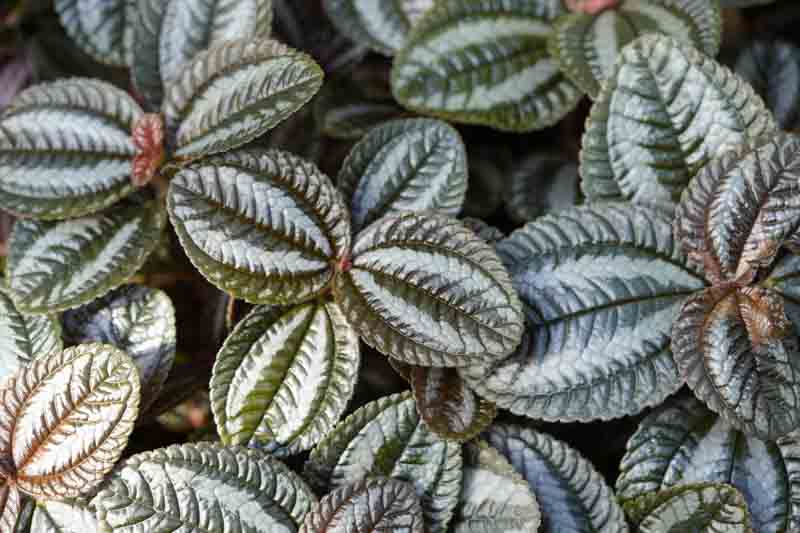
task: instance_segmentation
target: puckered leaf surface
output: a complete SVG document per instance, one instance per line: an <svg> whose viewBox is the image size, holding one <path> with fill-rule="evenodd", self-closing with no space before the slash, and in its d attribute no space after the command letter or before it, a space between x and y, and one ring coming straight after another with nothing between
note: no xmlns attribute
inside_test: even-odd
<svg viewBox="0 0 800 533"><path fill-rule="evenodd" d="M62 24L70 38L85 52L100 62L119 67L129 67L133 62L133 51L135 46L133 29L137 14L137 0L55 0L55 8Z"/></svg>
<svg viewBox="0 0 800 533"><path fill-rule="evenodd" d="M93 533L99 531L99 526L93 510L89 508L87 502L80 500L68 500L62 501L48 500L37 503L33 516L31 529L32 533Z"/></svg>
<svg viewBox="0 0 800 533"><path fill-rule="evenodd" d="M61 328L57 320L48 316L35 316L23 314L14 304L6 291L0 289L0 382L4 378L38 357L43 356L55 351L60 351L62 347Z"/></svg>
<svg viewBox="0 0 800 533"><path fill-rule="evenodd" d="M0 477L0 530L4 531L13 532L20 514L21 506L21 495L16 485L6 483Z"/></svg>

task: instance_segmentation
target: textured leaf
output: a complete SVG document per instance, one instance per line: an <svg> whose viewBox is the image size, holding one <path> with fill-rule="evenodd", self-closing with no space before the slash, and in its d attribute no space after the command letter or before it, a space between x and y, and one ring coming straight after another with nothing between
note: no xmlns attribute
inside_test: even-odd
<svg viewBox="0 0 800 533"><path fill-rule="evenodd" d="M593 14L578 12L559 19L550 38L549 49L563 71L584 91L594 98L599 94L602 84L612 72L620 50L641 35L647 33L665 34L695 46L710 57L714 57L719 49L721 37L721 14L716 0L622 0L612 9L606 9Z"/></svg>
<svg viewBox="0 0 800 533"><path fill-rule="evenodd" d="M11 237L7 268L7 283L17 308L24 313L49 313L63 310L84 304L125 282L143 265L147 257L158 243L166 221L166 215L157 200L148 198L144 195L138 195L109 210L95 215L59 222L49 222L18 219Z"/></svg>
<svg viewBox="0 0 800 533"><path fill-rule="evenodd" d="M141 412L147 411L159 395L174 362L176 345L175 310L167 294L157 289L134 285L125 285L79 308L66 312L62 318L65 339L72 344L96 342L111 344L128 354L137 366L141 381Z"/></svg>
<svg viewBox="0 0 800 533"><path fill-rule="evenodd" d="M706 163L726 150L754 140L761 135L775 132L776 125L762 101L746 82L691 46L662 35L649 35L634 41L621 52L619 61L593 106L583 139L580 169L584 194L592 201L623 199L639 204L648 204L672 211L683 189Z"/></svg>
<svg viewBox="0 0 800 533"><path fill-rule="evenodd" d="M496 407L491 403L478 397L466 384L455 369L422 367L414 367L411 373L411 382L416 404L421 417L430 430L442 438L464 442L473 438L490 424L496 415Z"/></svg>
<svg viewBox="0 0 800 533"><path fill-rule="evenodd" d="M357 232L385 215L394 215L404 211L435 210L444 214L457 215L463 204L467 186L467 165L466 150L458 132L444 122L427 119L410 119L390 122L371 130L353 149L343 164L338 177L338 184L351 209L353 231Z"/></svg>
<svg viewBox="0 0 800 533"><path fill-rule="evenodd" d="M577 164L563 157L546 153L535 153L521 161L511 172L509 188L506 192L506 211L513 220L520 223L529 222L546 213L557 212L577 204L579 197L579 181Z"/></svg>
<svg viewBox="0 0 800 533"><path fill-rule="evenodd" d="M308 299L324 291L331 281L335 265L344 257L350 246L349 215L338 192L328 178L313 165L285 152L244 150L204 160L181 171L171 183L168 203L171 219L183 246L195 266L214 284L237 297L253 303L286 304Z"/></svg>
<svg viewBox="0 0 800 533"><path fill-rule="evenodd" d="M409 392L381 398L362 407L346 419L314 449L306 465L306 478L318 487L326 490L340 488L372 476L384 476L412 483L420 500L429 533L445 532L456 505L461 486L462 464L460 444L442 440L429 431L418 416L413 398Z"/></svg>
<svg viewBox="0 0 800 533"><path fill-rule="evenodd" d="M21 496L19 491L15 485L6 483L0 477L0 530L4 532L13 532L19 516L21 508Z"/></svg>
<svg viewBox="0 0 800 533"><path fill-rule="evenodd" d="M335 490L320 501L316 508L307 514L299 533L370 533L383 531L397 533L423 533L424 528L421 508L413 487L409 483L383 478L372 478Z"/></svg>
<svg viewBox="0 0 800 533"><path fill-rule="evenodd" d="M457 221L441 215L426 213L408 213L385 217L361 232L353 248L352 266L336 277L334 291L352 324L359 332L366 343L383 353L411 364L426 366L459 366L502 359L518 345L523 329L521 307L504 268L493 250Z"/></svg>
<svg viewBox="0 0 800 533"><path fill-rule="evenodd" d="M136 18L136 0L55 0L55 6L62 24L70 37L85 52L100 62L119 67L126 67L131 65L133 61L134 37L133 29Z"/></svg>
<svg viewBox="0 0 800 533"><path fill-rule="evenodd" d="M38 533L93 533L99 531L99 525L94 513L85 502L77 500L57 501L50 500L37 503L33 517L32 526L32 531Z"/></svg>
<svg viewBox="0 0 800 533"><path fill-rule="evenodd" d="M750 83L758 94L763 98L768 108L772 112L779 127L784 130L795 130L800 124L800 48L790 42L779 40L755 40L740 52L736 62L735 72Z"/></svg>
<svg viewBox="0 0 800 533"><path fill-rule="evenodd" d="M26 216L48 219L60 219L88 214L110 206L134 190L130 175L136 149L131 138L131 130L142 112L135 100L119 89L100 81L78 78L65 80L34 86L23 92L0 115L0 203L4 209Z"/></svg>
<svg viewBox="0 0 800 533"><path fill-rule="evenodd" d="M495 246L501 241L507 237L502 231L495 227L488 224L480 219L467 217L461 220L463 224L475 233L478 237L480 239L490 245Z"/></svg>
<svg viewBox="0 0 800 533"><path fill-rule="evenodd" d="M211 403L220 437L225 444L257 445L275 455L289 455L310 449L332 429L343 413L352 395L358 375L360 359L358 337L346 321L340 307L334 303L315 302L289 308L258 306L238 324L219 352L211 381Z"/></svg>
<svg viewBox="0 0 800 533"><path fill-rule="evenodd" d="M197 55L178 78L168 87L163 108L168 128L175 136L175 156L180 159L193 159L207 154L228 151L255 139L281 122L310 100L322 84L323 73L319 66L309 57L275 41L246 38L222 43Z"/></svg>
<svg viewBox="0 0 800 533"><path fill-rule="evenodd" d="M626 205L576 208L544 217L517 230L498 247L527 312L528 330L516 354L494 365L465 368L461 374L480 395L517 414L545 420L581 421L612 418L633 414L659 403L682 386L669 346L672 323L687 295L703 287L703 280L687 267L672 237L669 221L652 210Z"/></svg>
<svg viewBox="0 0 800 533"><path fill-rule="evenodd" d="M476 441L465 446L464 455L464 478L458 511L454 519L452 529L453 533L493 533L497 532L536 533L541 523L541 517L538 503L527 483L498 452L483 441Z"/></svg>
<svg viewBox="0 0 800 533"><path fill-rule="evenodd" d="M73 498L87 493L100 483L122 454L137 417L140 392L138 372L132 360L124 353L109 345L88 344L72 348L37 359L0 385L0 454L6 454L13 462L13 477L20 490L39 498Z"/></svg>
<svg viewBox="0 0 800 533"><path fill-rule="evenodd" d="M702 482L729 483L742 492L750 512L754 530L760 533L790 533L800 526L800 508L794 503L800 495L800 441L796 433L775 442L764 441L737 431L711 412L694 397L668 403L646 417L627 445L627 451L620 465L621 474L616 483L617 493L627 512L636 510L635 500L651 493L656 493L679 485ZM641 519L634 512L630 515L637 521Z"/></svg>
<svg viewBox="0 0 800 533"><path fill-rule="evenodd" d="M0 381L34 359L62 349L61 330L58 321L48 316L32 316L21 313L5 291L0 290Z"/></svg>
<svg viewBox="0 0 800 533"><path fill-rule="evenodd" d="M402 105L417 112L439 116L448 120L492 126L500 130L525 131L544 128L554 124L575 107L582 95L580 90L561 73L556 62L547 53L547 40L552 32L551 21L564 10L560 0L533 2L522 0L441 0L413 28L405 47L396 56L392 77L393 94Z"/></svg>
<svg viewBox="0 0 800 533"><path fill-rule="evenodd" d="M730 485L720 484L685 485L666 494L657 496L665 500L645 517L639 527L640 533L660 533L677 530L701 533L753 533L746 503L740 492Z"/></svg>
<svg viewBox="0 0 800 533"><path fill-rule="evenodd" d="M198 533L214 531L236 533L267 531L271 533L294 533L316 502L314 495L301 479L284 465L261 451L237 447L228 448L206 443L196 443L169 447L133 456L114 472L102 491L92 500L91 505L97 509L97 517L104 531L128 533L169 533L173 532Z"/></svg>
<svg viewBox="0 0 800 533"><path fill-rule="evenodd" d="M538 502L543 518L541 533L591 532L602 533L627 533L628 529L622 510L618 505L611 490L602 477L586 459L567 445L543 433L513 425L492 425L485 435L488 443L496 449L528 483Z"/></svg>

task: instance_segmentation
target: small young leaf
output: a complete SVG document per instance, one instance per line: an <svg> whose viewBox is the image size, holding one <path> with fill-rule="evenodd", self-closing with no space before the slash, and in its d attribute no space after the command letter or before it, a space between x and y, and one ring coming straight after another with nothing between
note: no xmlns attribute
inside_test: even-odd
<svg viewBox="0 0 800 533"><path fill-rule="evenodd" d="M467 164L466 151L460 136L455 129L441 121L426 119L410 119L390 122L371 130L352 150L343 164L338 177L338 184L350 207L355 234L381 217L405 211L435 210L455 217L461 209L467 189Z"/></svg>
<svg viewBox="0 0 800 533"><path fill-rule="evenodd" d="M11 458L13 462L13 482L23 491L38 498L51 499L74 498L89 492L100 483L122 454L137 417L140 393L140 384L137 370L132 360L124 353L109 345L88 344L66 349L35 360L0 385L0 454Z"/></svg>
<svg viewBox="0 0 800 533"><path fill-rule="evenodd" d="M41 533L93 533L101 530L95 515L86 502L79 500L73 500L57 501L52 500L37 502L32 521L32 532Z"/></svg>
<svg viewBox="0 0 800 533"><path fill-rule="evenodd" d="M357 380L360 360L358 337L346 321L338 305L331 302L315 302L289 308L259 306L252 310L236 327L219 352L210 385L211 404L222 443L256 446L278 456L294 454L310 449L332 429L343 413L351 397Z"/></svg>
<svg viewBox="0 0 800 533"><path fill-rule="evenodd" d="M57 222L18 220L11 235L7 269L7 283L16 306L24 313L44 314L64 310L87 303L128 280L144 263L150 253L157 245L166 222L166 215L157 200L148 198L143 194L130 197L121 204L101 213L81 218Z"/></svg>
<svg viewBox="0 0 800 533"><path fill-rule="evenodd" d="M239 447L226 447L205 443L173 446L136 455L125 461L110 477L109 481L91 502L103 531L118 533L170 533L183 530L188 533L215 532L247 532L294 533L317 500L302 479L280 462L263 452Z"/></svg>
<svg viewBox="0 0 800 533"><path fill-rule="evenodd" d="M392 87L396 100L409 109L455 121L486 125L509 131L528 131L553 125L576 106L582 95L580 90L561 73L556 62L548 54L547 41L552 31L551 21L564 10L560 0L533 2L521 0L441 0L413 28L405 47L396 56L392 76Z"/></svg>
<svg viewBox="0 0 800 533"><path fill-rule="evenodd" d="M15 527L20 514L21 506L21 495L16 485L12 483L10 484L0 476L0 531L11 533L15 531Z"/></svg>
<svg viewBox="0 0 800 533"><path fill-rule="evenodd" d="M241 150L206 159L182 170L172 181L168 198L170 216L184 249L198 270L218 287L248 302L266 304L289 304L309 299L323 292L332 280L335 265L345 257L350 247L349 214L332 182L314 166L291 154L278 151Z"/></svg>
<svg viewBox="0 0 800 533"><path fill-rule="evenodd" d="M580 169L584 194L592 201L623 199L639 204L653 205L671 212L685 187L704 165L724 151L755 140L761 135L773 133L777 127L762 101L745 81L689 45L663 35L648 35L635 41L623 49L614 71L609 77L592 109L583 138Z"/></svg>
<svg viewBox="0 0 800 533"><path fill-rule="evenodd" d="M754 533L746 503L740 492L730 485L707 483L703 484L682 486L656 496L660 504L644 518L638 529L639 533L661 533L678 530L702 533Z"/></svg>
<svg viewBox="0 0 800 533"><path fill-rule="evenodd" d="M0 290L0 381L34 359L62 349L61 328L57 320L48 316L37 316L25 315L19 311L5 290Z"/></svg>
<svg viewBox="0 0 800 533"><path fill-rule="evenodd" d="M333 491L321 500L315 509L307 514L299 533L370 533L375 532L412 533L424 533L424 528L421 508L413 487L409 483L383 478L371 478Z"/></svg>
<svg viewBox="0 0 800 533"><path fill-rule="evenodd" d="M513 168L509 178L510 183L506 195L506 211L513 220L520 223L532 221L544 214L551 212L558 212L577 204L579 197L579 180L577 164L563 157L547 153L534 153L526 158Z"/></svg>
<svg viewBox="0 0 800 533"><path fill-rule="evenodd" d="M501 360L519 344L523 329L521 306L507 274L494 250L457 221L442 215L427 213L407 213L385 217L361 232L353 248L352 264L337 276L334 294L343 307L351 324L357 329L366 343L385 354L411 364L425 366L460 366Z"/></svg>
<svg viewBox="0 0 800 533"><path fill-rule="evenodd" d="M561 533L567 531L591 531L599 533L628 533L628 528L623 513L603 478L585 458L565 444L543 433L513 425L492 425L485 435L488 443L499 451L526 481L535 495L544 518L540 533Z"/></svg>
<svg viewBox="0 0 800 533"><path fill-rule="evenodd" d="M136 16L136 0L55 0L55 8L68 35L81 49L99 62L118 67L127 67L133 64L134 36L133 29Z"/></svg>
<svg viewBox="0 0 800 533"><path fill-rule="evenodd" d="M763 98L768 108L772 112L779 127L783 130L793 130L800 126L800 48L790 42L779 40L755 40L739 53L735 69L736 73L750 83L758 94Z"/></svg>
<svg viewBox="0 0 800 533"><path fill-rule="evenodd" d="M23 91L0 116L0 202L5 210L26 216L47 219L61 219L93 213L111 205L134 190L131 179L132 163L137 151L130 134L142 111L132 98L116 87L96 80L74 78L35 86Z"/></svg>
<svg viewBox="0 0 800 533"><path fill-rule="evenodd" d="M66 312L62 318L65 340L72 344L98 342L110 344L122 350L132 358L138 369L141 381L141 393L140 412L147 411L159 395L174 362L176 343L175 311L169 296L160 290L136 285L125 285L86 305Z"/></svg>
<svg viewBox="0 0 800 533"><path fill-rule="evenodd" d="M175 158L190 160L209 154L228 151L253 140L274 127L308 102L322 85L323 71L311 58L275 41L246 38L222 43L197 55L178 78L168 87L163 109L169 131L173 133L175 142Z"/></svg>

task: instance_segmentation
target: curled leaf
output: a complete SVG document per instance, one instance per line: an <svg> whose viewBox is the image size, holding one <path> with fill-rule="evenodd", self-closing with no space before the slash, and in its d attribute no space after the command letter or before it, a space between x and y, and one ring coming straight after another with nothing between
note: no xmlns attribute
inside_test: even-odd
<svg viewBox="0 0 800 533"><path fill-rule="evenodd" d="M85 52L100 62L119 67L129 67L133 62L134 39L133 26L136 16L136 0L55 0L55 8L62 24L70 37Z"/></svg>
<svg viewBox="0 0 800 533"><path fill-rule="evenodd" d="M24 314L16 307L6 291L0 290L0 381L34 359L62 349L61 328L57 320L49 316L35 316Z"/></svg>

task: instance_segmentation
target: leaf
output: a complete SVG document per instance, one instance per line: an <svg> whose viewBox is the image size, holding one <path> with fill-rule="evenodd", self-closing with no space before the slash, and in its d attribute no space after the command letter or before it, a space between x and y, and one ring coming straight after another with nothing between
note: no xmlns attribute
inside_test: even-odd
<svg viewBox="0 0 800 533"><path fill-rule="evenodd" d="M23 313L40 314L61 311L87 303L125 282L142 266L150 253L157 245L166 222L166 216L158 200L137 194L111 209L95 215L58 222L18 220L11 235L7 269L7 284L17 308Z"/></svg>
<svg viewBox="0 0 800 533"><path fill-rule="evenodd" d="M469 217L486 218L494 214L503 203L509 186L508 179L512 156L507 149L483 145L476 150L472 143L473 150L468 153L469 169L469 178L467 192L463 208L463 214Z"/></svg>
<svg viewBox="0 0 800 533"><path fill-rule="evenodd" d="M547 53L547 40L552 32L551 20L564 12L560 0L533 2L522 0L441 0L412 29L405 47L396 55L392 76L392 87L395 97L404 107L420 113L433 115L452 121L490 126L502 130L521 132L544 128L555 124L576 106L582 95L580 90L560 72L556 62Z"/></svg>
<svg viewBox="0 0 800 533"><path fill-rule="evenodd" d="M183 169L172 181L168 198L170 217L185 250L197 269L214 284L237 297L252 303L287 304L309 299L323 292L331 282L335 266L350 249L349 215L339 194L329 179L313 165L286 152L243 150L207 159Z"/></svg>
<svg viewBox="0 0 800 533"><path fill-rule="evenodd" d="M568 531L591 531L599 533L628 533L628 528L622 510L618 505L611 490L602 477L586 459L567 445L546 434L518 426L494 424L485 434L488 443L496 449L527 482L538 502L543 518L541 533L560 533Z"/></svg>
<svg viewBox="0 0 800 533"><path fill-rule="evenodd" d="M466 385L455 369L420 367L413 367L411 374L411 384L419 414L430 430L441 438L463 442L470 440L486 428L493 420L497 412L495 405L480 398Z"/></svg>
<svg viewBox="0 0 800 533"><path fill-rule="evenodd" d="M800 68L800 48L789 42L781 40L754 40L738 54L735 69L736 73L750 83L758 94L764 99L767 107L772 113L778 126L783 130L794 130L800 125Z"/></svg>
<svg viewBox="0 0 800 533"><path fill-rule="evenodd" d="M133 29L136 16L136 0L55 0L55 8L63 25L71 39L85 52L99 62L118 67L127 67L133 64L133 51L135 47Z"/></svg>
<svg viewBox="0 0 800 533"><path fill-rule="evenodd" d="M57 501L51 500L37 503L33 517L32 531L38 533L87 533L99 531L99 525L94 513L85 502L78 500Z"/></svg>
<svg viewBox="0 0 800 533"><path fill-rule="evenodd" d="M358 337L346 321L338 305L331 302L313 302L289 308L258 306L238 324L219 352L211 381L211 403L221 440L226 444L257 446L277 456L291 455L310 449L331 430L342 415L353 393L358 376L360 357Z"/></svg>
<svg viewBox="0 0 800 533"><path fill-rule="evenodd" d="M369 533L373 532L420 533L424 532L422 513L419 502L412 486L400 481L383 478L372 478L335 490L322 499L314 510L307 514L299 533Z"/></svg>
<svg viewBox="0 0 800 533"><path fill-rule="evenodd" d="M685 187L705 164L727 150L753 141L762 135L775 133L776 125L763 102L746 82L691 46L666 36L648 35L635 41L622 50L619 60L593 106L583 139L580 168L583 191L590 201L628 200L634 203L652 205L671 212Z"/></svg>
<svg viewBox="0 0 800 533"><path fill-rule="evenodd" d="M453 533L493 533L502 531L520 533L537 533L541 522L540 510L536 499L527 483L499 453L483 441L479 440L465 445L464 456L464 477L459 506L452 528Z"/></svg>
<svg viewBox="0 0 800 533"><path fill-rule="evenodd" d="M503 359L518 345L523 329L521 307L504 268L494 251L456 220L441 215L428 213L406 213L383 218L360 233L353 248L350 268L336 276L334 291L350 322L367 344L385 354L411 364L423 366L460 366Z"/></svg>
<svg viewBox="0 0 800 533"><path fill-rule="evenodd" d="M37 316L25 315L18 310L5 290L0 290L0 380L13 373L19 368L26 365L36 358L62 349L61 328L57 320L48 316Z"/></svg>
<svg viewBox="0 0 800 533"><path fill-rule="evenodd" d="M495 227L488 224L481 219L468 217L461 220L464 225L475 233L478 238L490 245L495 247L501 241L507 237L502 231Z"/></svg>
<svg viewBox="0 0 800 533"><path fill-rule="evenodd" d="M136 285L125 285L86 305L66 312L62 318L65 339L72 344L99 342L113 345L128 354L137 366L141 381L141 394L140 411L144 413L152 406L160 393L174 362L176 346L175 310L168 295L157 289Z"/></svg>
<svg viewBox="0 0 800 533"><path fill-rule="evenodd" d="M207 51L199 53L167 89L163 111L169 131L174 132L175 144L174 157L183 160L190 160L210 154L232 150L260 136L273 128L308 102L322 85L323 71L311 58L275 41L246 38L219 44Z"/></svg>
<svg viewBox="0 0 800 533"><path fill-rule="evenodd" d="M137 152L130 135L133 125L143 114L137 103L124 92L104 82L80 78L73 78L31 87L19 94L0 116L0 202L4 209L25 216L46 219L62 219L90 214L110 206L135 190L131 180L132 161Z"/></svg>
<svg viewBox="0 0 800 533"><path fill-rule="evenodd" d="M688 397L667 403L647 416L627 444L627 451L621 462L619 478L616 483L618 497L633 519L638 521L636 500L650 493L656 493L684 484L704 482L732 484L743 494L750 512L754 530L760 533L789 533L800 525L800 510L791 503L800 495L799 475L800 471L800 440L797 433L774 442L764 441L737 431L709 410L695 398Z"/></svg>
<svg viewBox="0 0 800 533"><path fill-rule="evenodd" d="M104 489L91 501L103 531L122 533L147 532L152 533L230 531L268 531L272 533L294 533L317 500L302 479L277 460L260 451L238 447L227 447L206 443L196 443L173 446L132 456L112 474Z"/></svg>
<svg viewBox="0 0 800 533"><path fill-rule="evenodd" d="M446 123L428 119L409 119L389 122L372 130L353 148L343 164L338 177L338 184L351 209L353 230L356 234L365 227L386 215L395 215L404 211L436 210L441 213L456 216L461 209L467 189L467 163L466 150L458 132Z"/></svg>
<svg viewBox="0 0 800 533"><path fill-rule="evenodd" d="M606 9L593 14L578 12L559 18L549 41L550 53L564 73L592 98L597 98L603 83L612 73L620 50L641 35L648 33L656 33L670 36L697 48L710 57L716 56L720 46L722 23L720 10L716 0L624 0L611 9Z"/></svg>
<svg viewBox="0 0 800 533"><path fill-rule="evenodd" d="M435 0L391 0L380 2L375 2L360 0L322 0L326 13L338 30L354 42L365 44L375 51L390 56L405 45L411 28L434 4Z"/></svg>
<svg viewBox="0 0 800 533"><path fill-rule="evenodd" d="M334 490L360 481L369 477L382 476L412 483L420 500L429 533L444 533L456 506L461 485L462 467L461 451L458 443L444 441L429 431L418 416L413 398L407 392L378 399L360 408L342 422L313 450L305 467L305 476L313 485L325 490Z"/></svg>
<svg viewBox="0 0 800 533"><path fill-rule="evenodd" d="M506 211L513 220L519 223L529 222L548 212L557 212L576 205L579 199L579 179L577 165L564 157L547 153L534 153L522 160L511 172L509 188L506 192Z"/></svg>
<svg viewBox="0 0 800 533"><path fill-rule="evenodd" d="M123 352L109 345L85 344L37 359L0 384L0 453L12 459L12 477L19 489L37 498L50 499L74 498L87 493L100 483L122 454L137 417L140 393L139 376L133 361Z"/></svg>
<svg viewBox="0 0 800 533"><path fill-rule="evenodd" d="M661 533L677 529L702 533L753 533L746 504L741 494L733 486L722 484L701 484L680 487L661 497L665 500L641 522L639 529L640 533Z"/></svg>
<svg viewBox="0 0 800 533"><path fill-rule="evenodd" d="M672 323L686 297L704 286L700 276L687 267L672 237L670 221L653 210L623 204L574 208L543 217L516 231L498 247L525 308L529 327L517 352L502 362L463 369L460 373L479 395L517 414L550 421L584 421L627 416L659 403L682 385L669 346Z"/></svg>
<svg viewBox="0 0 800 533"><path fill-rule="evenodd" d="M15 484L10 484L0 477L0 530L10 533L14 531L21 509L21 496L19 491Z"/></svg>

